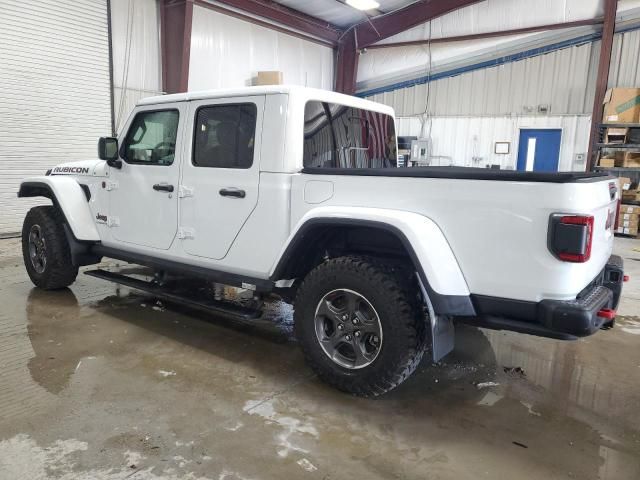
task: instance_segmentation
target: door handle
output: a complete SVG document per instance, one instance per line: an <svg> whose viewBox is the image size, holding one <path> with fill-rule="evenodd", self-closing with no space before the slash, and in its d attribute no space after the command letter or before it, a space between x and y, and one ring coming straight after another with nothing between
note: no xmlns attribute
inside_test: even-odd
<svg viewBox="0 0 640 480"><path fill-rule="evenodd" d="M154 184L153 187L154 190L159 191L172 192L174 191L174 187L173 185L165 184Z"/></svg>
<svg viewBox="0 0 640 480"><path fill-rule="evenodd" d="M223 196L237 198L245 198L246 194L247 193L243 190L235 188L224 188L218 191L221 196Z"/></svg>

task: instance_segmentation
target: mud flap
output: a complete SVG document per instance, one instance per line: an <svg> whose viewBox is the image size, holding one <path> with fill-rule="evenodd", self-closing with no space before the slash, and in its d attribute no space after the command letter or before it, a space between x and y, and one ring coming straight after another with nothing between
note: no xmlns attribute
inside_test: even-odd
<svg viewBox="0 0 640 480"><path fill-rule="evenodd" d="M81 242L76 239L67 223L63 223L63 227L68 245L70 250L72 265L77 267L82 266L96 264L101 262L102 257L91 253L90 249L93 243L94 242Z"/></svg>
<svg viewBox="0 0 640 480"><path fill-rule="evenodd" d="M454 347L455 331L453 323L450 317L430 315L431 330L432 336L432 351L433 361L437 362L453 350Z"/></svg>
<svg viewBox="0 0 640 480"><path fill-rule="evenodd" d="M418 274L416 274L425 303L428 310L428 317L431 329L432 351L432 361L437 362L453 350L455 341L455 330L451 317L436 315L434 311L433 306L428 296L425 288Z"/></svg>

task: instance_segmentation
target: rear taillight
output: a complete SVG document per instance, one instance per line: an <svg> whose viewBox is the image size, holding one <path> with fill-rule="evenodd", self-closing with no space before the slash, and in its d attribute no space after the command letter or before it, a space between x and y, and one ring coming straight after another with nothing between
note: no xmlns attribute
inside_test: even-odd
<svg viewBox="0 0 640 480"><path fill-rule="evenodd" d="M594 217L590 215L573 215L555 214L550 217L548 244L549 250L559 259L566 262L583 263L590 259L593 235Z"/></svg>

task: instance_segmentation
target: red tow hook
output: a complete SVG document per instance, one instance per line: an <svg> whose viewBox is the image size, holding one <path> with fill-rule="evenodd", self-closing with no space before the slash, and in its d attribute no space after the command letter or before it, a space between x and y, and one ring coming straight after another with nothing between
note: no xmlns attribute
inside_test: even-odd
<svg viewBox="0 0 640 480"><path fill-rule="evenodd" d="M598 310L597 316L608 320L612 320L615 319L616 315L616 311L612 309L606 308L599 311Z"/></svg>
<svg viewBox="0 0 640 480"><path fill-rule="evenodd" d="M628 282L630 278L629 275L624 275L623 278L623 282Z"/></svg>

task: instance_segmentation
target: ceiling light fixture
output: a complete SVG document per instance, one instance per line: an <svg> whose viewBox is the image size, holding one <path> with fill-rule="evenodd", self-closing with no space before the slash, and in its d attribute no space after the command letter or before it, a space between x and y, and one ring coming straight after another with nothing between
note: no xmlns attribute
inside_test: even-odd
<svg viewBox="0 0 640 480"><path fill-rule="evenodd" d="M364 11L377 9L381 5L374 0L345 0L346 4L356 9Z"/></svg>

